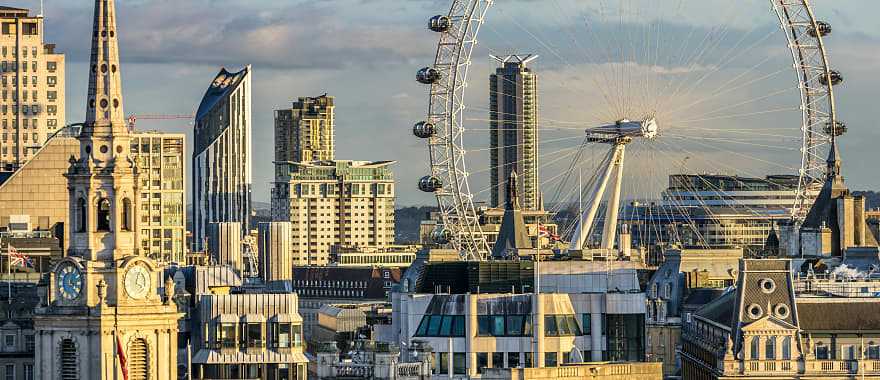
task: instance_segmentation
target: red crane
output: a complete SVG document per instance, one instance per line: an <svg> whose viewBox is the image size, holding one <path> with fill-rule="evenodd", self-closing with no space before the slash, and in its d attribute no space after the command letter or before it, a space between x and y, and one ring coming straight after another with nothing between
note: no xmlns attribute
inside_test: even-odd
<svg viewBox="0 0 880 380"><path fill-rule="evenodd" d="M186 119L190 120L194 119L195 115L168 115L154 114L152 115L130 115L128 118L128 125L129 131L134 131L138 120L179 120Z"/></svg>

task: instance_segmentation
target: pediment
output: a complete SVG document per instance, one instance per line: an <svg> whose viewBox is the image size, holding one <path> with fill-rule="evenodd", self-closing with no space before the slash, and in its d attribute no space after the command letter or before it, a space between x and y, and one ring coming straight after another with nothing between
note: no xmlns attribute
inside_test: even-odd
<svg viewBox="0 0 880 380"><path fill-rule="evenodd" d="M766 316L762 318L742 327L741 330L745 332L782 331L787 331L786 332L799 329L797 327L787 322L771 316Z"/></svg>

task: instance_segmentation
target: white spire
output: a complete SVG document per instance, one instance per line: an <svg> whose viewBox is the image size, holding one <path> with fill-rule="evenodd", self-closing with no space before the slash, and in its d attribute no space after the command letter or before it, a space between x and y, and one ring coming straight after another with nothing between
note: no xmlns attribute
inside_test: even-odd
<svg viewBox="0 0 880 380"><path fill-rule="evenodd" d="M108 136L124 134L128 133L123 110L123 103L121 83L116 16L114 0L96 0L90 64L90 73L86 119L82 134L89 135Z"/></svg>

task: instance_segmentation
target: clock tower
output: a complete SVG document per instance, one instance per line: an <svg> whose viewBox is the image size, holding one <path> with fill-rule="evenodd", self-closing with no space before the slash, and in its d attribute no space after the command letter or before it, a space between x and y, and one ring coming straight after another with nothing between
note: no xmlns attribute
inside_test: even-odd
<svg viewBox="0 0 880 380"><path fill-rule="evenodd" d="M173 282L162 283L162 267L152 260L138 255L139 207L137 166L130 154L130 136L124 115L114 0L96 0L92 38L86 120L81 129L79 158L71 158L68 172L70 248L65 258L59 262L49 276L48 296L35 313L36 347L36 372L39 379L122 379L122 369L116 354L118 341L126 358L129 379L177 380L177 343L178 321L181 316L172 300Z"/></svg>

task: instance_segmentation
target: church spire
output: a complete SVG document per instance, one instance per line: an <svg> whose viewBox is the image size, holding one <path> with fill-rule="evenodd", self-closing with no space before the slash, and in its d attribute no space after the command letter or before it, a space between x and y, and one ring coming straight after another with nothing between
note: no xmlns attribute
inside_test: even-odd
<svg viewBox="0 0 880 380"><path fill-rule="evenodd" d="M86 122L82 132L86 136L108 136L127 134L128 132L123 111L123 104L116 21L115 0L96 0L91 53L89 86L86 117Z"/></svg>
<svg viewBox="0 0 880 380"><path fill-rule="evenodd" d="M841 158L839 153L839 149L837 145L837 141L836 137L832 136L831 143L831 148L826 162L827 164L827 169L826 176L830 179L840 177L841 173Z"/></svg>

